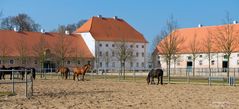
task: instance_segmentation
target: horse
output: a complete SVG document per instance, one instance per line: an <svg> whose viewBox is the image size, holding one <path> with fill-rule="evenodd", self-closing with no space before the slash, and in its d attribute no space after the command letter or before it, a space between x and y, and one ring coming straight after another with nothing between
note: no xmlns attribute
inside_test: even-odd
<svg viewBox="0 0 239 109"><path fill-rule="evenodd" d="M73 68L73 74L74 72L73 76L73 80L75 80L76 75L79 82L79 75L82 75L82 81L84 81L84 77L86 72L90 69L91 65L89 64L87 64L82 67L77 67Z"/></svg>
<svg viewBox="0 0 239 109"><path fill-rule="evenodd" d="M13 67L14 70L19 70L21 71L17 71L20 73L22 81L25 76L25 72L28 74L32 73L32 77L35 81L36 76L35 72L36 72L35 68L28 68L17 66L19 67Z"/></svg>
<svg viewBox="0 0 239 109"><path fill-rule="evenodd" d="M65 79L67 79L68 75L68 74L70 71L68 67L61 66L57 68L56 72L61 74L62 80L65 75Z"/></svg>
<svg viewBox="0 0 239 109"><path fill-rule="evenodd" d="M3 64L1 69L0 67L0 70L9 70L7 71L0 71L0 79L4 79L5 81L5 75L8 74L10 75L10 81L12 78L12 70L11 72L12 68L10 67L11 68L6 68Z"/></svg>
<svg viewBox="0 0 239 109"><path fill-rule="evenodd" d="M163 70L161 69L155 69L157 70L152 69L148 74L147 79L146 78L148 86L150 84L148 83L155 84L154 81L155 76L157 78L158 78L157 86L159 83L159 79L161 80L161 86L163 83ZM160 77L162 78L160 79L159 77ZM150 79L151 77L151 81Z"/></svg>

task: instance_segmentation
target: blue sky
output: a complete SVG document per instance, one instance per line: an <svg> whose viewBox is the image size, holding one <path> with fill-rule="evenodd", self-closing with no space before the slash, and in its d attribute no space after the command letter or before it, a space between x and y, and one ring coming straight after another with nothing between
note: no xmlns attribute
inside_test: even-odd
<svg viewBox="0 0 239 109"><path fill-rule="evenodd" d="M124 19L136 29L144 35L150 43L157 34L158 34L165 24L165 21L170 17L168 16L173 15L175 19L177 19L178 23L181 28L195 27L199 24L208 25L218 25L222 24L225 17L226 10L228 11L233 19L239 21L239 0L37 0L0 0L0 10L4 11L2 17L13 16L19 13L25 13L29 15L34 20L38 23L45 29L49 31L55 28L61 24L66 24L78 22L81 19L88 19L93 16L101 14L102 16L107 17L117 16Z"/></svg>

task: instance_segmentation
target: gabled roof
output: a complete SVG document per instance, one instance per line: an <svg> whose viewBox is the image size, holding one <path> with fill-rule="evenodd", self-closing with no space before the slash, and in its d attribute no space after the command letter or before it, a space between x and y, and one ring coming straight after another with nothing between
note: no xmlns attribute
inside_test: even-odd
<svg viewBox="0 0 239 109"><path fill-rule="evenodd" d="M126 22L122 19L116 18L117 19L112 18L108 18L100 17L102 18L96 17L91 17L86 23L76 30L76 33L80 33L89 32L91 33L95 40L102 41L119 41L136 42L140 42L147 43L147 42L143 35L136 30Z"/></svg>
<svg viewBox="0 0 239 109"><path fill-rule="evenodd" d="M34 53L35 55L33 48L35 46L39 43L41 37L43 36L48 45L47 49L48 47L52 52L54 48L54 47L59 39L59 37L63 37L59 33L55 33L51 32L50 33L46 32L47 33L35 32L24 32L26 31L17 32L9 30L0 30L0 41L2 48L3 46L7 47L8 51L9 51L8 56L20 56L19 50L17 50L17 46L18 47L20 43L25 44L27 47L28 51L27 55L30 56L35 56ZM81 57L84 58L93 58L93 56L89 50L89 49L84 41L80 35L76 34L69 34L71 35L67 35L63 36L69 41L69 49L75 50L76 48L78 53L76 54L81 54ZM68 54L68 56L72 56L77 53L74 53L72 52ZM0 52L1 54L1 50L0 48Z"/></svg>
<svg viewBox="0 0 239 109"><path fill-rule="evenodd" d="M217 46L218 46L216 42L214 41L213 40L217 38L218 36L218 31L222 31L222 29L224 29L226 25L222 25L218 26L208 26L202 27L190 28L178 29L177 31L178 37L184 40L180 45L179 47L180 51L177 53L192 53L192 51L190 48L192 42L193 44L194 36L195 34L196 36L196 47L200 49L199 52L204 52L204 54L207 50L204 46L206 43L206 39L210 34L212 41L212 52L220 52L220 51ZM235 40L239 38L239 24L230 24L231 27L233 27L233 36L235 39ZM155 50L153 51L160 53L162 53L162 48L160 47L160 43L166 39L164 38L157 46ZM239 46L233 51L234 52L239 51Z"/></svg>

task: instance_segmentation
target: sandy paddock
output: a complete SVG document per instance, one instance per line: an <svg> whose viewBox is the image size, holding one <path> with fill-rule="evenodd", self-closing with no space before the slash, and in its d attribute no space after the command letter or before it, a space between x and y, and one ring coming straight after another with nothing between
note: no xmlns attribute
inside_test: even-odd
<svg viewBox="0 0 239 109"><path fill-rule="evenodd" d="M65 109L69 109L73 108L78 109L85 109L89 108L93 109L100 108L105 109L120 108L124 109L126 108L147 109L152 108L156 109L160 108L177 109L186 109L184 108L193 109L230 108L239 108L239 87L221 86L194 85L186 84L175 84L153 85L147 85L144 81L138 82L121 82L114 80L108 80L101 79L97 80L82 81L64 80L36 80L34 86L35 93L33 97L29 99L24 98L23 94L19 94L15 96L0 96L0 109L12 109L10 108L19 109L23 108L38 109L47 109L52 108ZM25 93L24 92L23 86L18 85L16 89L21 93ZM0 85L0 90L11 90L5 85Z"/></svg>

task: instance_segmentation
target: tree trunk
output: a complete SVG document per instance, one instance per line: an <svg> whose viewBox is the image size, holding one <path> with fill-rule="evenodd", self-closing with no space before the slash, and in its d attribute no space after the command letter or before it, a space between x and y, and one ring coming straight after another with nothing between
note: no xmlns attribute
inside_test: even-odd
<svg viewBox="0 0 239 109"><path fill-rule="evenodd" d="M228 60L227 67L227 78L229 78L229 70L230 66L229 68L230 59L230 55L228 55L227 60Z"/></svg>
<svg viewBox="0 0 239 109"><path fill-rule="evenodd" d="M193 76L195 76L195 56L193 59Z"/></svg>

